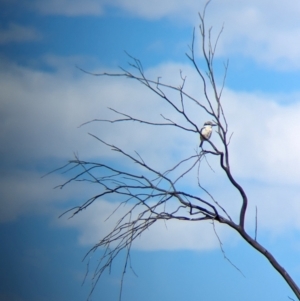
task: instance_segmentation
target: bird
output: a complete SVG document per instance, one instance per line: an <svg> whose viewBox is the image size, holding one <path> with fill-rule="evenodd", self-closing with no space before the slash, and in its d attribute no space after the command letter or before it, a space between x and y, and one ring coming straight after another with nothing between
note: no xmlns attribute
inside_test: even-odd
<svg viewBox="0 0 300 301"><path fill-rule="evenodd" d="M217 125L210 121L206 121L200 131L200 143L199 147L202 147L202 145L205 140L209 140L212 134L212 127Z"/></svg>

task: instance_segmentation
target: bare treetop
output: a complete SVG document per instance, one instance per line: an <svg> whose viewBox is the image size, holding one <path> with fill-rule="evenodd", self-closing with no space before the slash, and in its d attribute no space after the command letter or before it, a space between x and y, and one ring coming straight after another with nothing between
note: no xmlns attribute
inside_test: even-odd
<svg viewBox="0 0 300 301"><path fill-rule="evenodd" d="M94 272L94 281L91 293L104 271L110 268L116 257L121 251L125 251L127 255L124 264L122 283L127 266L130 262L130 252L135 239L139 237L157 221L178 220L189 222L197 222L210 221L213 227L217 222L234 230L253 247L269 260L271 264L281 275L292 289L296 296L300 300L300 290L291 277L269 252L257 241L257 232L252 236L245 230L245 219L247 211L248 199L246 193L233 174L230 165L229 147L232 134L229 129L222 103L222 94L225 83L228 66L228 60L224 65L224 75L221 83L217 83L214 67L214 60L218 42L224 28L219 31L214 41L212 37L212 28L206 29L205 17L208 1L205 6L203 12L199 13L200 23L199 28L203 59L205 63L206 69L200 68L195 54L195 29L193 33L192 41L189 51L186 55L201 81L202 85L199 89L199 98L193 96L186 91L185 87L187 79L183 76L183 72L179 71L181 83L178 87L164 83L161 78L148 78L145 73L141 61L129 55L131 71L122 68L120 73L108 73L94 74L81 69L83 72L96 76L123 77L141 84L169 106L169 110L176 113L184 122L175 121L161 114L161 122L156 122L121 112L116 108L108 108L117 115L117 119L99 119L90 121L114 123L134 122L150 126L159 127L162 131L167 127L172 127L177 130L195 134L198 143L202 140L201 148L193 150L194 154L181 159L173 166L166 170L160 170L152 167L142 155L136 152L132 154L117 146L103 140L94 134L89 134L101 143L132 162L133 171L99 162L84 161L76 157L65 166L64 170L78 170L77 174L59 187L61 188L73 181L85 181L99 185L99 193L87 200L82 204L68 211L72 217L78 214L99 199L111 196L119 200L120 206L126 204L127 212L122 218L118 220L114 228L93 247L89 252L94 252L99 248L103 248L105 252ZM230 215L228 209L215 199L214 195L201 185L202 165L206 163L211 169L210 162L211 158L217 158L219 167L239 196L238 219ZM181 179L193 171L197 176L195 180L198 186L198 192L183 190L179 184ZM205 121L193 120L185 108L191 103L206 116ZM214 135L217 143L209 139L211 132L205 138L200 126L209 120L215 129ZM176 92L180 102L176 101L168 96L168 91ZM122 288L121 283L120 296L121 300ZM112 214L118 210L118 206Z"/></svg>

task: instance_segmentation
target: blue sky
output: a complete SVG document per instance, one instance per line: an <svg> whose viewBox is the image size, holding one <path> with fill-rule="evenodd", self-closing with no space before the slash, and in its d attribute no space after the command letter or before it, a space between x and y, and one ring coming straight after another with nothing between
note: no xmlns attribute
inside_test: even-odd
<svg viewBox="0 0 300 301"><path fill-rule="evenodd" d="M79 127L82 123L97 118L113 117L107 106L149 120L158 120L160 113L176 120L174 113L140 85L121 79L92 77L77 70L76 65L92 72L115 72L119 66L126 67L129 60L124 51L140 59L148 75L154 77L160 76L167 82L178 84L180 69L188 77L187 89L201 98L199 82L185 55L191 42L193 29L199 22L197 12L202 10L205 1L185 0L146 1L142 0L37 1L0 0L0 155L0 242L0 299L10 301L41 301L86 300L91 286L90 275L82 286L86 269L86 262L82 262L84 255L114 224L114 219L104 221L118 203L118 199L102 199L81 214L71 219L67 216L57 218L63 211L82 202L98 191L95 185L71 184L63 189L52 189L67 179L68 175L55 173L43 178L44 174L66 163L76 153L83 159L92 159L130 168L122 159L87 134L92 133L131 152L136 150L154 166L166 170L181 156L185 157L193 153L199 142L197 136L135 125L114 125L94 123ZM254 233L255 207L258 207L258 240L266 246L300 284L299 242L300 144L297 139L300 128L300 43L299 3L291 0L275 2L270 0L251 1L237 0L214 0L210 5L207 14L207 25L212 26L215 37L224 22L224 31L219 42L216 63L220 65L229 58L229 70L223 96L224 108L233 136L230 146L233 173L246 190L250 200L246 223L249 232ZM136 242L132 251L132 264L138 278L129 269L126 274L122 301L233 300L289 300L287 296L295 298L283 279L270 267L269 263L226 227L217 227L227 257L242 271L243 275L224 259L211 224L168 222L168 228L161 224L156 225ZM220 173L213 174L209 168L203 171L207 175L205 185L232 215L236 216L239 200ZM114 264L110 276L107 272L100 281L91 300L117 301L125 255L121 254ZM181 182L184 188L191 189L196 175L192 173ZM192 112L191 117L201 126L207 117L201 112ZM89 259L95 264L101 254L100 250ZM201 63L199 45L196 40L197 57Z"/></svg>

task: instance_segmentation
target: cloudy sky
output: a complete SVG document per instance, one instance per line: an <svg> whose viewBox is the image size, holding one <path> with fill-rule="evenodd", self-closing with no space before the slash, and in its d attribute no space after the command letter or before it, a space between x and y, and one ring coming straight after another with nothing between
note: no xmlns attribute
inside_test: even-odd
<svg viewBox="0 0 300 301"><path fill-rule="evenodd" d="M84 284L87 262L82 260L87 251L114 225L114 219L105 220L118 204L119 199L102 199L74 218L68 219L68 215L58 218L62 212L81 203L99 191L96 185L73 183L62 189L53 189L58 185L64 183L71 175L58 172L42 178L48 172L63 165L77 154L81 159L127 166L123 159L88 134L93 134L132 153L137 150L149 163L161 170L169 169L177 160L195 154L199 141L198 135L163 128L159 129L135 124L90 123L80 127L84 123L94 119L115 117L108 107L149 120L161 121L160 113L176 121L175 113L140 84L118 78L93 77L80 71L76 66L92 72L118 72L120 66L127 69L129 59L125 51L140 59L148 76L176 85L180 85L180 69L187 78L187 90L201 100L202 94L200 81L186 57L192 37L193 28L199 25L198 11L202 11L205 0L167 0L163 1L127 0L39 0L0 0L0 155L0 242L0 299L8 301L41 301L86 300L91 287L92 264ZM230 146L233 173L246 190L250 201L246 222L249 233L253 236L255 229L255 207L258 211L258 238L300 284L300 199L300 144L298 137L300 129L300 20L300 3L292 0L281 1L261 0L213 0L206 15L207 27L213 26L213 38L225 25L216 53L217 77L221 81L223 63L229 59L229 69L222 99L230 130L233 134ZM282 278L270 267L269 263L226 227L216 227L226 255L239 271L225 259L211 224L168 222L167 226L158 224L135 243L132 252L132 264L135 274L129 269L126 274L123 292L123 301L240 300L288 300L295 297ZM227 184L220 171L205 168L205 185L220 203L235 217L239 202L238 196ZM110 273L104 274L92 296L92 300L117 301L125 254L120 254ZM197 176L194 171L182 181L182 188L192 189ZM203 112L191 111L191 117L200 127L207 118ZM196 55L201 65L200 43L196 38ZM90 256L90 262L96 264L102 250ZM114 218L120 217L124 209L120 209ZM218 144L216 133L211 139ZM215 163L211 157L210 163L213 167Z"/></svg>

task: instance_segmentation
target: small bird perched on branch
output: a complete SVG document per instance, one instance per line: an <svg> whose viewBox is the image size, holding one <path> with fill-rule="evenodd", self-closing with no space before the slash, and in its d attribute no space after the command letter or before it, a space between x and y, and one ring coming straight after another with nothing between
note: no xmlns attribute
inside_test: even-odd
<svg viewBox="0 0 300 301"><path fill-rule="evenodd" d="M200 133L200 143L199 147L202 147L202 145L205 140L209 140L212 134L212 127L217 125L210 121L206 121L208 122L205 122L203 127L201 128Z"/></svg>

